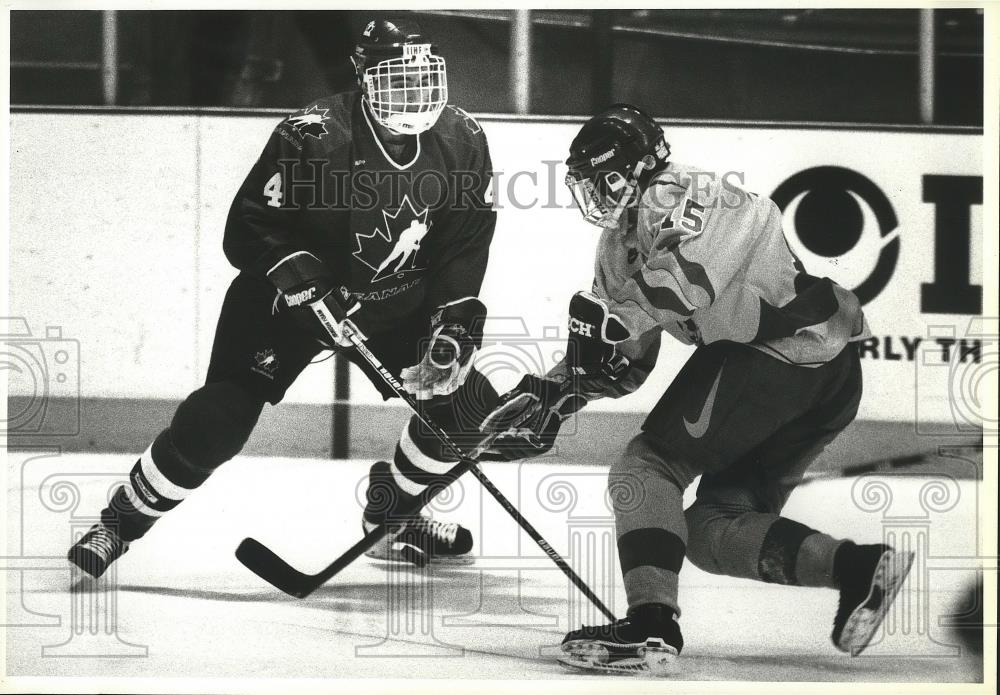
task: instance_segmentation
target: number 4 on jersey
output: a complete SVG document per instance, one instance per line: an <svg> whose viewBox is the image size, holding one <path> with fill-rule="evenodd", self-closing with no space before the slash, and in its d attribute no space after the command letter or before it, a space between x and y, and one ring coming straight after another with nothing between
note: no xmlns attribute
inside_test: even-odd
<svg viewBox="0 0 1000 695"><path fill-rule="evenodd" d="M267 205L274 207L281 207L283 194L282 193L282 179L280 173L276 173L267 181L262 192L267 199Z"/></svg>

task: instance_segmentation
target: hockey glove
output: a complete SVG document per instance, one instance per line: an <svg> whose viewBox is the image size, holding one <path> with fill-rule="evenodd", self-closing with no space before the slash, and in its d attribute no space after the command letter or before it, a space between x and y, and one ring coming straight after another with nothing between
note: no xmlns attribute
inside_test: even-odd
<svg viewBox="0 0 1000 695"><path fill-rule="evenodd" d="M618 381L629 368L629 359L618 351L616 344L630 337L630 333L618 317L611 313L606 303L591 292L576 292L570 300L568 325L569 333L566 361L567 369L571 375L587 378L598 377Z"/></svg>
<svg viewBox="0 0 1000 695"><path fill-rule="evenodd" d="M484 420L481 430L488 435L502 433L488 450L480 456L480 460L500 460L509 461L536 457L549 451L553 446L562 425L570 416L584 406L587 400L572 389L571 380L559 381L530 374L524 376L517 386L502 397L500 403Z"/></svg>
<svg viewBox="0 0 1000 695"><path fill-rule="evenodd" d="M565 363L566 376L539 377L532 375L525 376L517 387L503 396L497 408L487 416L481 429L490 434L502 433L481 458L485 460L514 460L538 456L551 449L563 423L588 402L586 394L599 393L602 389L592 382L606 380L617 381L628 371L629 360L617 350L616 343L629 338L629 331L600 298L590 292L578 292L572 297L569 308L569 333Z"/></svg>
<svg viewBox="0 0 1000 695"><path fill-rule="evenodd" d="M288 310L298 323L327 347L350 347L352 344L345 334L344 328L347 324L362 340L367 338L358 324L357 313L361 305L346 289L336 284L324 263L310 253L302 251L288 256L267 272L268 277L278 290L275 307L280 310ZM327 328L316 313L330 314L331 320Z"/></svg>
<svg viewBox="0 0 1000 695"><path fill-rule="evenodd" d="M430 341L420 362L401 371L403 389L419 400L429 400L438 396L448 396L455 392L464 382L472 368L474 356L482 344L483 326L487 311L485 306L479 299L468 297L442 306L431 316Z"/></svg>

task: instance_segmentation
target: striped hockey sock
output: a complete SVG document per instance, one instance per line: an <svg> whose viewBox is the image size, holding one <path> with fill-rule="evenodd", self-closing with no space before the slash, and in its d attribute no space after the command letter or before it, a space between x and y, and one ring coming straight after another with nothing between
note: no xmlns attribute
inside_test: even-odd
<svg viewBox="0 0 1000 695"><path fill-rule="evenodd" d="M208 477L208 473L199 469L184 458L173 444L169 427L163 431L139 458L130 471L128 481L116 489L108 506L102 513L102 521L107 524L116 524L122 539L129 541L142 537L159 518L176 507Z"/></svg>

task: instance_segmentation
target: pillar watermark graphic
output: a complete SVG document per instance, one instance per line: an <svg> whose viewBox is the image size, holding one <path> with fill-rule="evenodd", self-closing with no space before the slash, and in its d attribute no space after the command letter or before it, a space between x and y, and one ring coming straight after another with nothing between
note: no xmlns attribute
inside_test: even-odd
<svg viewBox="0 0 1000 695"><path fill-rule="evenodd" d="M606 486L607 474L601 470L578 473L557 473L548 475L539 482L536 494L541 507L547 512L558 516L565 524L565 546L567 550L567 562L610 610L615 613L615 592L619 584L620 573L615 535L615 520L608 494L593 494L594 489L602 490ZM606 617L583 595L571 583L567 583L567 625L598 624L606 621ZM583 486L584 481L591 484Z"/></svg>
<svg viewBox="0 0 1000 695"><path fill-rule="evenodd" d="M996 576L997 556L983 553L984 541L979 532L979 463L942 449L940 455L964 464L966 469L962 475L935 474L918 478L898 476L862 476L853 483L850 496L857 508L870 515L881 529L881 542L901 552L914 553L913 565L882 625L861 657L926 657L953 658L966 655L951 628L956 618L954 598L961 590L955 585L984 574Z"/></svg>
<svg viewBox="0 0 1000 695"><path fill-rule="evenodd" d="M916 347L918 353L915 360L915 392L916 432L920 435L965 436L978 434L995 436L999 430L995 404L992 410L986 396L990 379L995 384L1000 367L1000 317L973 317L963 328L954 324L929 325L925 336Z"/></svg>
<svg viewBox="0 0 1000 695"><path fill-rule="evenodd" d="M408 563L400 552L393 536L388 536L373 548L373 556L383 564L384 581L378 588L384 590L384 634L376 643L355 645L355 657L403 658L461 656L465 653L462 647L446 643L436 633L440 628L440 621L436 618L442 610L435 603L434 564L427 562L420 564ZM395 488L391 482L372 476L363 478L356 487L356 496L359 503L373 511L391 514L397 501ZM442 491L433 499L424 512L429 519L452 510L460 504L465 496L464 481L457 481ZM415 543L406 550L428 557L432 551L425 536L423 544L416 536L408 536L405 528L399 537Z"/></svg>
<svg viewBox="0 0 1000 695"><path fill-rule="evenodd" d="M33 332L24 316L0 318L0 366L9 389L7 418L0 423L0 431L7 439L8 475L16 476L16 492L9 496L4 522L8 530L8 556L0 558L0 570L4 571L10 605L3 626L14 639L31 631L43 658L131 658L148 656L148 646L128 642L121 636L118 607L119 588L114 565L99 581L92 581L67 561L66 551L100 518L84 514L81 509L100 509L107 501L111 490L123 481L120 473L73 470L61 456L61 440L81 433L80 384L81 344L57 325L46 325L43 331Z"/></svg>
<svg viewBox="0 0 1000 695"><path fill-rule="evenodd" d="M112 492L126 478L120 473L67 470L58 447L27 447L8 452L9 470L18 474L18 494L9 498L11 505L5 520L9 526L12 554L0 559L0 565L8 582L8 597L16 601L4 625L13 640L31 630L42 658L141 658L149 655L149 646L128 641L121 633L119 606L120 590L115 564L98 580L91 579L67 560L65 551L99 520L97 516L81 513L81 509L98 509L109 500ZM54 528L56 532L42 536L40 532Z"/></svg>
<svg viewBox="0 0 1000 695"><path fill-rule="evenodd" d="M432 563L421 567L398 563L379 563L386 576L378 588L384 592L384 636L376 643L355 646L357 656L385 657L432 656L460 656L465 653L459 646L464 631L499 627L530 630L533 635L562 634L572 625L584 621L594 623L604 618L541 550L524 533L505 534L499 543L496 510L484 511L497 503L470 478L463 478L452 485L460 489L456 495L439 495L424 512L432 516L480 505L473 564ZM606 492L606 475L599 471L545 475L541 481L536 475L522 475L525 465L497 473L497 483L528 519L545 520L545 529L559 528L560 534L544 534L567 563L607 605L614 605L614 594L620 583L614 537L614 519ZM558 650L558 640L542 638L541 655L548 656ZM550 595L553 578L565 591L558 598ZM368 478L358 484L359 492L365 488ZM540 579L545 590L539 594Z"/></svg>

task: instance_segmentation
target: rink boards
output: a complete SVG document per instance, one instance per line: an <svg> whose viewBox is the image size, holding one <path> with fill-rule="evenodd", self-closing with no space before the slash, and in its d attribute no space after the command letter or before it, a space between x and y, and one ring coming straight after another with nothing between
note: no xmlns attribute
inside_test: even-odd
<svg viewBox="0 0 1000 695"><path fill-rule="evenodd" d="M69 451L129 451L144 448L180 400L203 380L221 299L234 273L220 250L229 202L280 116L209 113L57 112L23 110L12 114L10 315L7 355L16 363L10 401L22 444L55 442ZM970 130L866 129L665 122L674 158L702 166L706 177L717 177L784 201L789 242L814 274L827 275L862 294L875 338L863 348L866 385L858 425L837 443L839 461L890 457L978 439L982 420L981 377L995 369L997 325L976 318L982 311L982 136ZM493 154L498 225L482 295L492 314L478 366L503 390L527 370L546 370L565 342L564 313L571 293L590 286L596 231L579 218L562 183L564 151L579 121L481 117ZM359 457L380 455L395 440L406 413L383 403L358 371L351 370L348 402L333 405L334 359L310 367L288 393L285 405L264 417L249 453L327 456L333 450ZM691 351L667 339L648 385L630 397L590 405L573 436L565 438L559 460L605 462L619 450ZM846 210L826 246L802 225L797 209L822 210L822 200L834 201L830 216ZM332 427L346 416L352 426Z"/></svg>

